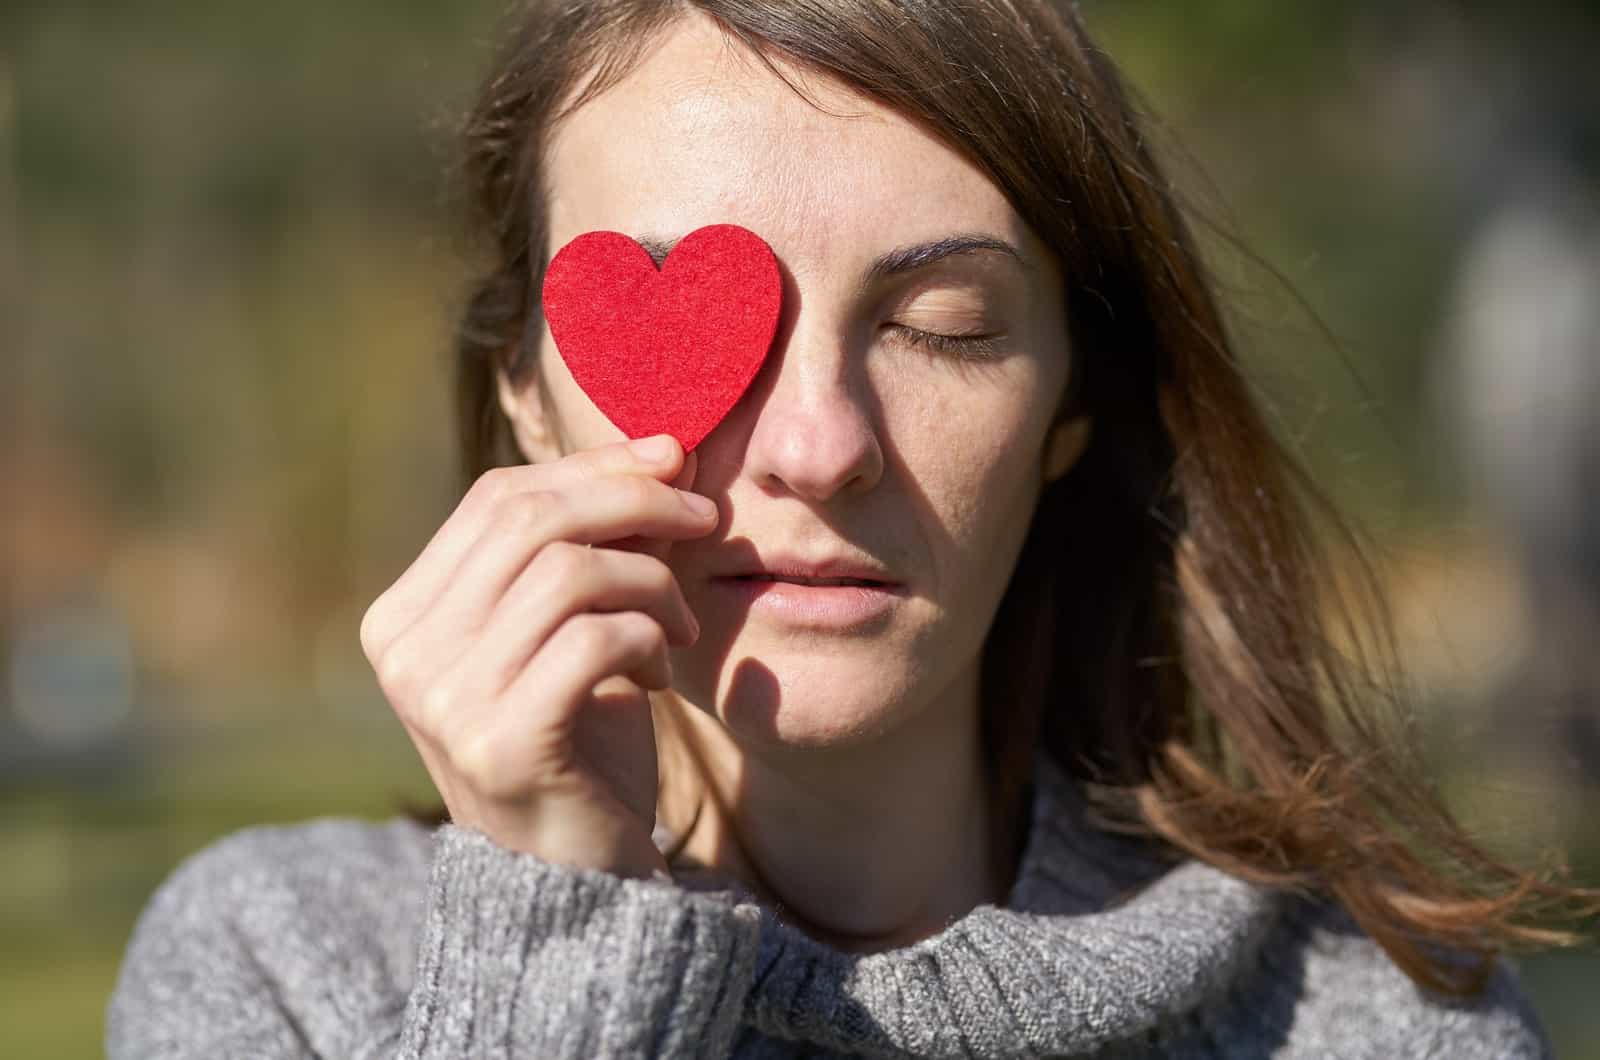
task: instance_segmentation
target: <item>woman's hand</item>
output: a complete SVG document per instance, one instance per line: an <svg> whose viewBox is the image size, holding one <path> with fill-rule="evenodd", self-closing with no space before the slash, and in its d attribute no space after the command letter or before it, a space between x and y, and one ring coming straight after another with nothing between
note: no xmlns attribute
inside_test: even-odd
<svg viewBox="0 0 1600 1060"><path fill-rule="evenodd" d="M699 627L663 557L670 541L704 536L717 524L714 503L668 484L693 482L693 461L669 435L585 451L547 463L491 470L480 477L412 566L368 608L361 625L362 647L456 822L480 830L502 846L555 862L640 877L667 867L651 840L657 796L657 753L646 691L670 685L667 644L691 644Z"/></svg>

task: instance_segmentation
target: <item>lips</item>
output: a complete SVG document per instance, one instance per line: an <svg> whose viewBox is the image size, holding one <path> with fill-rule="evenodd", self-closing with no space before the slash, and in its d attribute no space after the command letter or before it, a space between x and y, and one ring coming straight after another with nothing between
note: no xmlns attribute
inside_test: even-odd
<svg viewBox="0 0 1600 1060"><path fill-rule="evenodd" d="M710 588L732 609L786 629L856 635L883 628L909 596L906 585L892 580L888 572L870 563L839 556L813 559L769 555L750 557L742 565L713 576Z"/></svg>
<svg viewBox="0 0 1600 1060"><path fill-rule="evenodd" d="M871 564L842 557L815 559L779 556L753 557L738 568L720 573L717 578L745 581L776 582L806 586L837 587L895 588L899 585L887 572Z"/></svg>
<svg viewBox="0 0 1600 1060"><path fill-rule="evenodd" d="M809 586L830 586L882 587L887 584L881 580L873 579L842 577L825 578L817 577L791 576L769 573L758 573L747 575L737 576L738 580L779 582Z"/></svg>

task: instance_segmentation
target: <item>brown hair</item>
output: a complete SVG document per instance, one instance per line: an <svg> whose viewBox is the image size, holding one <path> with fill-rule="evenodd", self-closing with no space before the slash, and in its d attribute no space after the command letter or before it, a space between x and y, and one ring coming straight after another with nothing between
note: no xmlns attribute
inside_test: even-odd
<svg viewBox="0 0 1600 1060"><path fill-rule="evenodd" d="M1095 437L1074 471L1045 491L983 653L983 737L999 821L1012 820L1040 742L1093 793L1108 819L1251 881L1331 895L1418 983L1459 994L1478 990L1493 955L1509 946L1573 942L1572 936L1539 926L1555 913L1574 918L1596 907L1596 896L1504 864L1471 842L1423 780L1412 734L1382 721L1402 700L1374 577L1331 557L1360 555L1351 535L1272 436L1235 361L1213 287L1181 210L1149 149L1116 70L1064 0L590 0L574 4L532 0L465 126L467 181L495 258L468 301L457 337L457 401L466 480L496 465L522 461L494 394L497 371L520 384L536 374L537 297L546 260L541 155L552 124L624 75L656 33L684 11L699 8L762 59L778 56L828 73L922 122L984 169L1063 264L1075 383L1063 415L1092 414ZM1482 956L1467 972L1429 946L1432 941Z"/></svg>

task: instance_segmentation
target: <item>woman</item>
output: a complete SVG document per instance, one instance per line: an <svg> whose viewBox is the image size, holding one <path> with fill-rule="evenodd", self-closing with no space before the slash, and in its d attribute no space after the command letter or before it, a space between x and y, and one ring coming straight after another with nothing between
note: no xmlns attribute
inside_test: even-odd
<svg viewBox="0 0 1600 1060"><path fill-rule="evenodd" d="M1532 926L1535 898L1575 907L1583 897L1491 861L1456 829L1370 714L1379 666L1362 662L1359 615L1329 605L1295 479L1248 399L1193 247L1108 64L1065 5L841 0L802 5L713 0L535 0L471 118L468 170L498 255L460 327L460 411L471 489L422 554L364 616L361 642L449 809L442 827L331 821L238 834L192 859L157 893L136 931L108 1017L113 1056L1374 1056L1526 1057L1548 1049L1499 952L1511 944L1558 940ZM623 230L661 258L684 233L725 221L755 230L774 248L787 284L778 338L751 391L690 456L666 436L624 444L554 350L536 295L552 251L589 229Z"/></svg>

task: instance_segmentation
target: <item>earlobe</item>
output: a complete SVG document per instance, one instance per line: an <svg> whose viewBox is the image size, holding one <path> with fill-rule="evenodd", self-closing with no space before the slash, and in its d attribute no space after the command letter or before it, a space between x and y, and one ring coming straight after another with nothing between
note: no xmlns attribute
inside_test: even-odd
<svg viewBox="0 0 1600 1060"><path fill-rule="evenodd" d="M1076 464L1087 447L1092 431L1092 419L1086 415L1053 426L1046 441L1042 463L1042 474L1045 486L1053 483L1067 474Z"/></svg>
<svg viewBox="0 0 1600 1060"><path fill-rule="evenodd" d="M531 463L539 463L557 459L562 455L560 445L551 428L537 380L531 380L520 394L502 370L497 368L495 372L498 402L501 410L512 427L517 446L525 459Z"/></svg>

